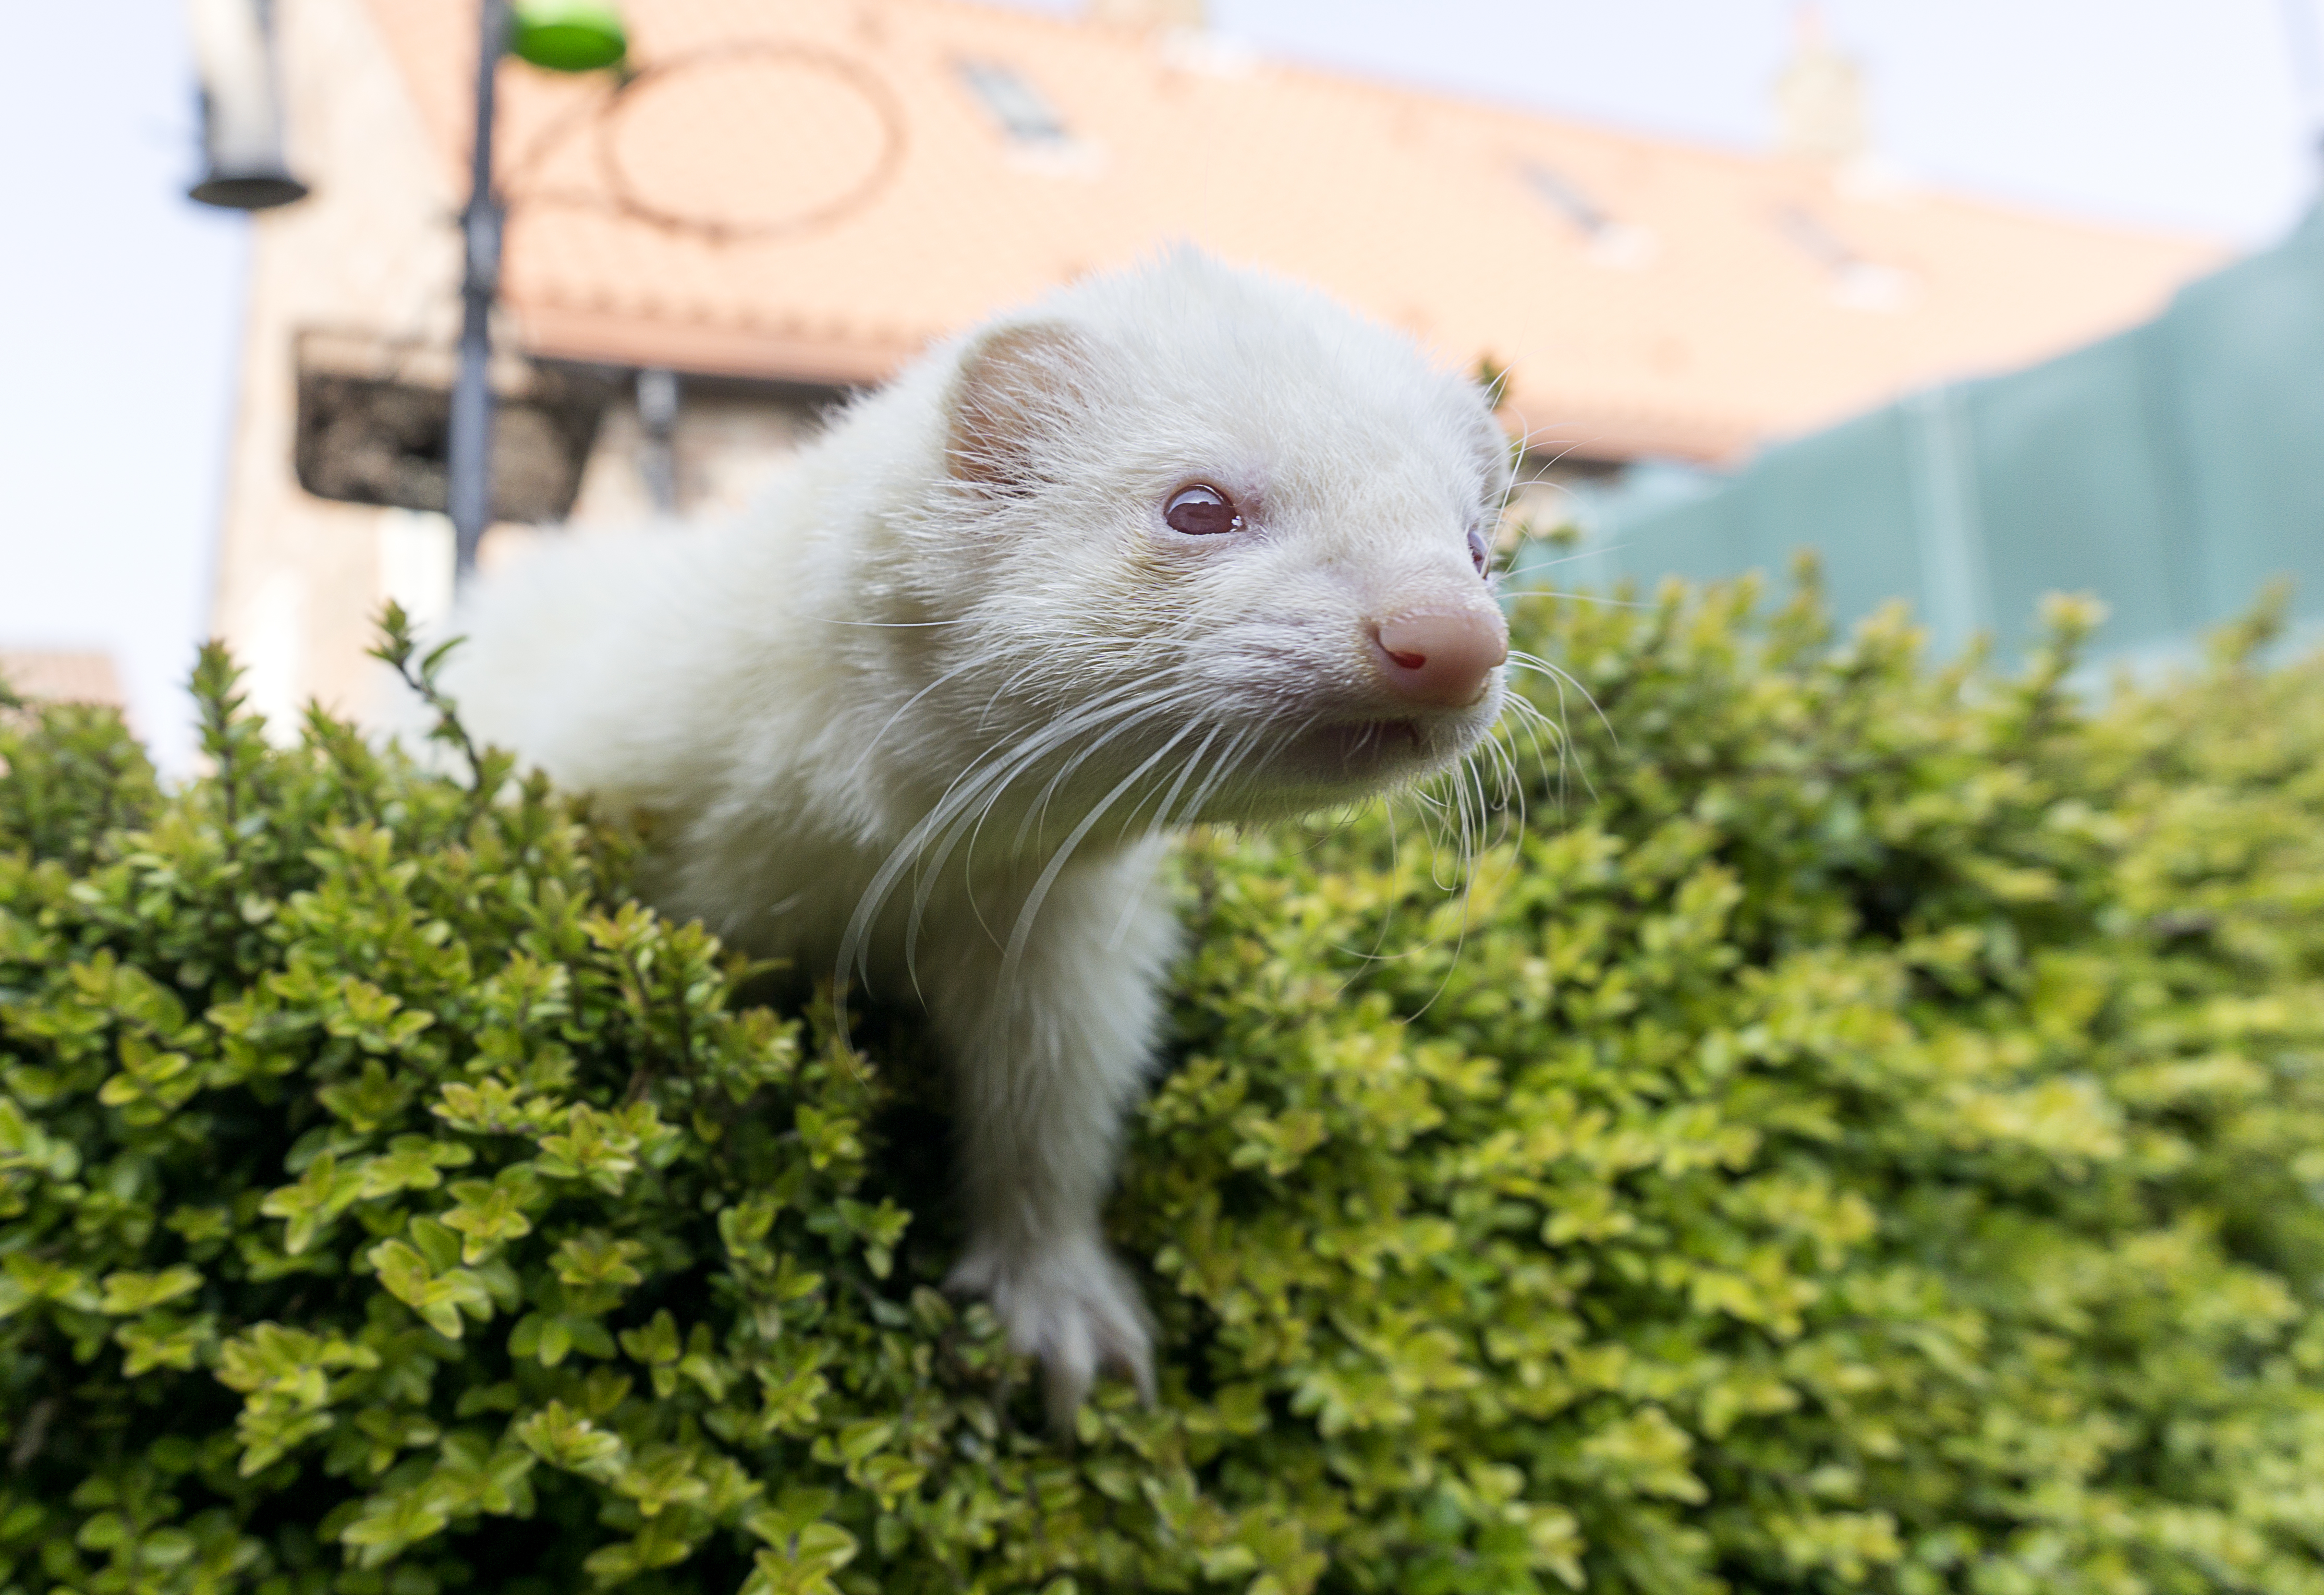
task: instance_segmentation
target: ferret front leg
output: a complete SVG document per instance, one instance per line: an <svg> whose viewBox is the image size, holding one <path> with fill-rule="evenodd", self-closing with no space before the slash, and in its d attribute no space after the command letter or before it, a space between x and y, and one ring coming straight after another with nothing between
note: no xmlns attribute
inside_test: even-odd
<svg viewBox="0 0 2324 1595"><path fill-rule="evenodd" d="M1145 1080L1157 1024L1160 982L1176 941L1176 924L1150 883L1155 849L1141 849L1067 867L1038 909L1015 969L1006 969L1007 919L936 955L942 972L925 995L954 1071L970 1240L947 1284L987 1297L1018 1351L1039 1358L1051 1429L1066 1434L1097 1371L1119 1371L1152 1396L1151 1329L1134 1282L1103 1243L1099 1211L1113 1174L1122 1118Z"/></svg>

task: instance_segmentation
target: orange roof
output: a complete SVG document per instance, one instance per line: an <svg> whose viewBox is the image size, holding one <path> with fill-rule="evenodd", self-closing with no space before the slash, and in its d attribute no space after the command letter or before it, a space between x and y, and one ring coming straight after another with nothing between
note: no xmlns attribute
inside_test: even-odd
<svg viewBox="0 0 2324 1595"><path fill-rule="evenodd" d="M501 172L512 206L503 292L536 354L810 381L873 381L926 342L1049 285L1179 238L1315 282L1464 363L1488 354L1513 369L1512 409L1550 445L1606 458L1651 452L1717 459L1943 377L2022 363L2137 320L2218 253L2196 240L2069 222L1938 192L1849 197L1822 168L1702 148L1232 57L1201 42L936 0L624 0L639 74L617 96L611 78L558 79L512 62L502 70ZM457 187L464 164L474 44L473 0L369 0ZM1054 108L1065 138L1013 143L961 70L964 61L1002 66Z"/></svg>

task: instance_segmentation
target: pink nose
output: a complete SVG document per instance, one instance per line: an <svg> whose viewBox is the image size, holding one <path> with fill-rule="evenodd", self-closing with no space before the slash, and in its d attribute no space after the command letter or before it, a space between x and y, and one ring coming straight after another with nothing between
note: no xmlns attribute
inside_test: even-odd
<svg viewBox="0 0 2324 1595"><path fill-rule="evenodd" d="M1438 612L1406 615L1376 625L1375 664L1388 685L1402 697L1430 706L1457 708L1474 703L1483 694L1489 673L1505 662L1508 653L1506 623L1497 608L1477 607Z"/></svg>

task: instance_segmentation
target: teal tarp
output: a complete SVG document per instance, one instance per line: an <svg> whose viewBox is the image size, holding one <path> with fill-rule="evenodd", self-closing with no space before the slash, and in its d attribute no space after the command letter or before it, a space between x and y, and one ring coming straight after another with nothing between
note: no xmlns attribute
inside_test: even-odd
<svg viewBox="0 0 2324 1595"><path fill-rule="evenodd" d="M2024 641L2045 592L2094 591L2112 612L2098 644L2108 652L2168 646L2245 609L2270 577L2292 576L2297 616L2324 618L2324 207L2318 208L2283 244L2191 284L2153 321L2025 370L1929 390L1807 438L1773 447L1732 478L1646 467L1582 504L1585 552L1567 568L1534 573L1560 586L1782 569L1797 547L1819 551L1836 611L1851 619L1894 598L1906 598L1946 652L1985 630L2008 650Z"/></svg>

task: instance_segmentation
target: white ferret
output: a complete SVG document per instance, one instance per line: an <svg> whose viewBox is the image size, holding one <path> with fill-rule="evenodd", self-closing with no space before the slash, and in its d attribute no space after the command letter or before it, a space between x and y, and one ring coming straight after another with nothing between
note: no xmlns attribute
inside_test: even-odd
<svg viewBox="0 0 2324 1595"><path fill-rule="evenodd" d="M1136 1286L1106 1248L1098 1222L1123 1117L1147 1071L1176 927L1152 879L1172 827L1296 814L1406 784L1460 759L1500 711L1508 631L1486 580L1489 529L1509 483L1505 441L1477 385L1432 367L1411 342L1294 284L1180 250L1146 266L1070 286L943 345L839 417L750 515L714 529L557 546L484 584L458 623L471 637L447 674L471 728L650 823L645 895L749 951L854 969L924 1003L954 1079L970 1241L950 1283L988 1297L1017 1349L1040 1358L1051 1422L1064 1426L1101 1368L1151 1386L1149 1329Z"/></svg>

